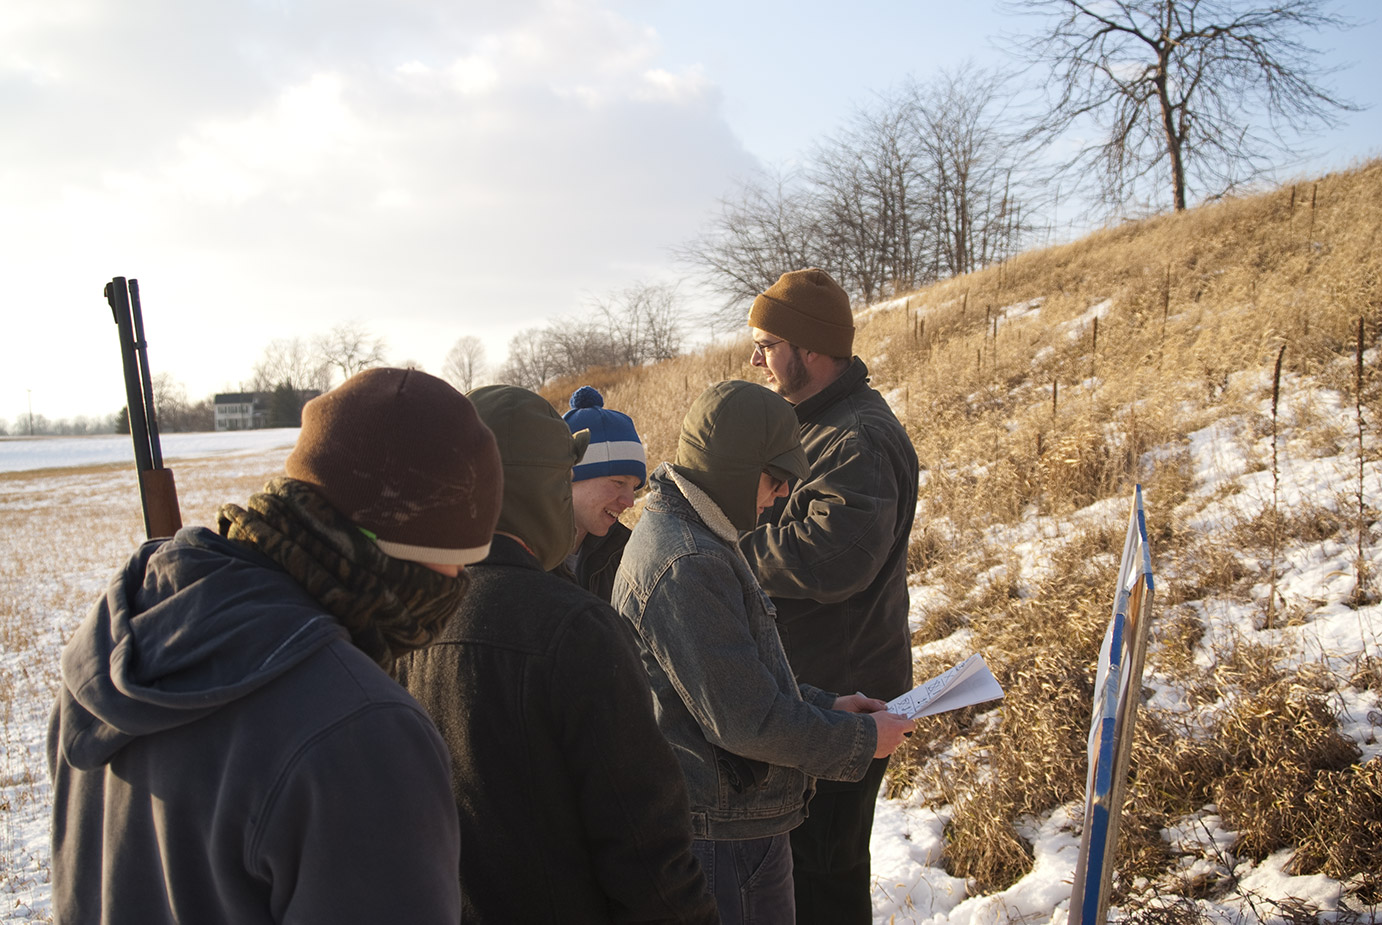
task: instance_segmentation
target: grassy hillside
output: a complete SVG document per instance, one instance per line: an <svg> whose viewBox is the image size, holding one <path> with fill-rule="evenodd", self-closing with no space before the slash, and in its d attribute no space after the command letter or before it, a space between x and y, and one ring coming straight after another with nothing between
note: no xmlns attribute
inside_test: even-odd
<svg viewBox="0 0 1382 925"><path fill-rule="evenodd" d="M860 312L856 348L912 435L924 471L912 559L918 678L938 673L966 649L982 649L1009 695L1001 709L960 711L928 722L893 764L890 793L950 809L944 866L976 892L1002 891L1031 869L1029 823L1082 798L1094 668L1109 610L1132 486L1143 485L1158 586L1144 708L1138 722L1116 891L1125 913L1157 922L1193 919L1193 899L1240 889L1232 861L1295 848L1289 869L1343 880L1347 906L1382 902L1382 759L1374 757L1379 714L1345 736L1339 722L1345 700L1376 704L1382 681L1377 607L1380 392L1376 367L1382 292L1382 161L1352 171L1102 231L1072 244L1040 250ZM743 338L660 366L594 375L608 406L629 412L646 436L651 462L671 458L682 413L707 384L729 376L756 379ZM1357 610L1362 654L1304 659L1284 632L1339 606ZM1329 548L1348 552L1324 590L1291 582L1297 552ZM1209 810L1237 840L1194 845L1164 834ZM1291 476L1311 459L1331 461L1324 490ZM1228 477L1199 472L1191 441L1206 441ZM1231 612L1238 625L1226 632L1210 615ZM559 406L577 382L547 390Z"/></svg>

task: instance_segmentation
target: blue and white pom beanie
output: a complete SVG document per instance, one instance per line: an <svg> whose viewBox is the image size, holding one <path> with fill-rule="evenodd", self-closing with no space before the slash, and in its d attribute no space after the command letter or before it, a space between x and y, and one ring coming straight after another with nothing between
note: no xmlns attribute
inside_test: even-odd
<svg viewBox="0 0 1382 925"><path fill-rule="evenodd" d="M582 386L572 394L569 401L570 410L562 417L573 433L587 429L590 434L590 442L580 463L573 468L573 481L613 475L630 475L637 478L639 489L646 483L646 454L631 419L621 412L605 409L602 395L594 387Z"/></svg>

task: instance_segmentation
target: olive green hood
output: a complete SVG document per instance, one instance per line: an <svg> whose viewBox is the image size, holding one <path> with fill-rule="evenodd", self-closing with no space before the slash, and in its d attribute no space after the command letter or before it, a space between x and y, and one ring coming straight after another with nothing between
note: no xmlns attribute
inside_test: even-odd
<svg viewBox="0 0 1382 925"><path fill-rule="evenodd" d="M695 400L683 421L674 467L679 473L707 493L738 530L746 531L755 527L759 475L768 468L781 478L805 479L810 471L800 441L798 420L792 405L768 388L742 380L726 380L710 387Z"/></svg>
<svg viewBox="0 0 1382 925"><path fill-rule="evenodd" d="M573 549L576 531L571 492L572 469L583 455L590 435L585 430L573 434L555 409L542 397L526 389L502 384L476 389L467 394L482 420L495 435L504 472L504 493L496 530L516 536L532 551L546 571L556 567Z"/></svg>

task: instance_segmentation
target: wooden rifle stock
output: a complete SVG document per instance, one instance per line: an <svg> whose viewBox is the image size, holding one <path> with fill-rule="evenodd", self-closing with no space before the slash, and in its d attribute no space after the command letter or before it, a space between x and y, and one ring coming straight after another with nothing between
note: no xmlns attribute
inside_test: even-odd
<svg viewBox="0 0 1382 925"><path fill-rule="evenodd" d="M116 277L105 286L104 292L118 328L124 372L127 418L133 443L146 536L150 538L172 536L182 525L172 470L163 467L143 325L137 280Z"/></svg>

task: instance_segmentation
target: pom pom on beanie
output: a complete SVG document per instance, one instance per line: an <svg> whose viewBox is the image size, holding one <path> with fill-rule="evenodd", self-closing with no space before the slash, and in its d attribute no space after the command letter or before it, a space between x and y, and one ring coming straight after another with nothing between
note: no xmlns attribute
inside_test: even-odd
<svg viewBox="0 0 1382 925"><path fill-rule="evenodd" d="M562 417L573 433L583 430L590 431L590 442L581 461L573 470L573 482L609 475L629 475L638 479L638 487L642 487L646 480L646 453L632 421L627 414L604 408L604 399L599 391L589 386L582 386L571 395L569 401L570 410Z"/></svg>
<svg viewBox="0 0 1382 925"><path fill-rule="evenodd" d="M569 408L573 411L589 408L602 408L604 404L603 395L591 386L582 386L571 395L569 401Z"/></svg>

